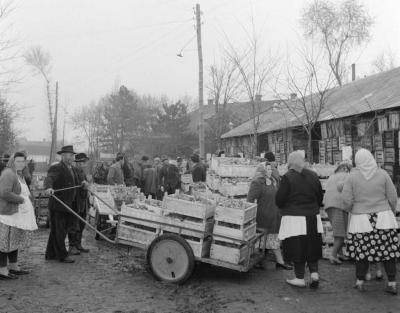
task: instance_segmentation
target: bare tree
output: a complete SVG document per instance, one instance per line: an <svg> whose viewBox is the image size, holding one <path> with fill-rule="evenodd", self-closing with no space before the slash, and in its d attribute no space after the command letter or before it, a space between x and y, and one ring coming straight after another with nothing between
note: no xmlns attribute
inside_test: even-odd
<svg viewBox="0 0 400 313"><path fill-rule="evenodd" d="M387 71L392 69L396 67L397 60L396 59L396 55L393 51L389 50L381 52L373 61L372 64L373 68L373 72L376 73Z"/></svg>
<svg viewBox="0 0 400 313"><path fill-rule="evenodd" d="M228 40L229 48L226 52L229 59L239 72L240 80L250 104L250 117L252 121L252 134L250 135L251 147L250 153L254 156L258 150L258 131L260 126L261 102L257 97L265 91L269 81L272 77L272 72L276 67L278 59L271 56L271 53L263 50L258 36L255 30L254 20L252 23L251 33L246 31L247 38L246 47L241 50L236 48Z"/></svg>
<svg viewBox="0 0 400 313"><path fill-rule="evenodd" d="M2 93L13 84L19 82L20 78L18 72L18 67L19 67L17 63L20 56L20 52L17 38L13 31L13 26L11 21L10 16L14 10L14 6L12 1L0 1L0 36L1 40L0 45L0 85Z"/></svg>
<svg viewBox="0 0 400 313"><path fill-rule="evenodd" d="M71 117L72 124L75 129L81 131L81 136L78 137L88 144L88 150L89 154L95 158L99 157L100 144L103 132L102 131L102 107L93 102L89 105L81 108Z"/></svg>
<svg viewBox="0 0 400 313"><path fill-rule="evenodd" d="M354 48L369 40L370 36L370 30L373 23L373 19L368 13L365 6L356 0L346 0L340 3L330 0L315 0L307 5L304 10L301 17L301 24L304 29L305 37L316 39L325 50L327 54L328 64L332 71L339 86L342 85L347 66L346 62L350 52Z"/></svg>
<svg viewBox="0 0 400 313"><path fill-rule="evenodd" d="M228 104L230 102L237 96L240 84L239 76L236 65L232 63L229 59L225 58L220 65L215 64L211 66L209 70L210 82L208 87L210 96L215 106L215 114L206 121L208 125L206 136L206 141L211 141L206 143L209 149L221 149L222 142L221 135L229 129L229 122L233 123L232 119L238 120L229 109Z"/></svg>
<svg viewBox="0 0 400 313"><path fill-rule="evenodd" d="M288 59L285 77L281 81L278 77L276 85L272 88L281 105L281 109L284 115L290 120L295 118L308 136L307 153L309 161L313 162L312 140L312 136L315 126L324 110L330 110L327 106L327 101L331 92L332 88L335 84L335 75L331 69L324 71L322 66L323 58L311 48L299 51L299 59L295 65ZM281 93L279 90L285 90Z"/></svg>
<svg viewBox="0 0 400 313"><path fill-rule="evenodd" d="M36 46L30 48L25 52L24 57L26 64L32 68L35 75L40 75L44 79L46 87L46 93L48 109L49 117L49 122L52 141L51 145L50 158L50 163L52 162L55 154L56 144L57 140L54 135L56 131L55 126L56 116L53 112L53 102L51 88L51 77L50 79L52 65L51 64L51 58L49 53L44 51L40 46Z"/></svg>

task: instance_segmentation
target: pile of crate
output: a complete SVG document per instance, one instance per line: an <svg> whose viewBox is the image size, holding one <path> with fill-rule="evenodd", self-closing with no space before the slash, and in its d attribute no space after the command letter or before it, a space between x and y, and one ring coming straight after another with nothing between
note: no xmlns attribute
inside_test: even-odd
<svg viewBox="0 0 400 313"><path fill-rule="evenodd" d="M36 219L38 226L49 226L49 212L48 207L49 197L42 195L40 195L34 198L34 206Z"/></svg>
<svg viewBox="0 0 400 313"><path fill-rule="evenodd" d="M127 205L123 205L121 209L120 223L117 236L128 244L131 242L137 242L144 245L148 245L157 237L163 234L171 233L178 234L188 242L192 249L195 257L204 257L209 255L216 203L215 201L199 196L195 197L182 194L175 194L173 195L166 195L162 201L140 198L133 204Z"/></svg>
<svg viewBox="0 0 400 313"><path fill-rule="evenodd" d="M212 157L210 170L207 176L207 186L212 190L226 196L245 196L248 192L251 179L255 173L259 162L241 158L224 158Z"/></svg>
<svg viewBox="0 0 400 313"><path fill-rule="evenodd" d="M331 255L333 245L334 241L333 230L332 226L328 218L328 216L325 210L321 209L320 213L323 227L322 242L323 240L323 258L328 260Z"/></svg>
<svg viewBox="0 0 400 313"><path fill-rule="evenodd" d="M213 238L210 253L210 258L235 264L240 264L248 254L250 249L254 249L254 244L249 243L256 235L256 223L257 205L252 203L247 203L246 201L234 199L230 199L221 203L216 207L215 214L215 223L213 233Z"/></svg>

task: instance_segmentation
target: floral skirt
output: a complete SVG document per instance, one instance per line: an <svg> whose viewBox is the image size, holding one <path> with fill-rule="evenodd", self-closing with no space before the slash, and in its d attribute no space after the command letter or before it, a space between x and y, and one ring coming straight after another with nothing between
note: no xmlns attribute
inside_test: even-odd
<svg viewBox="0 0 400 313"><path fill-rule="evenodd" d="M400 257L400 247L396 229L376 229L377 215L375 212L368 217L373 230L365 233L348 233L347 238L347 250L350 258L360 261L366 260L370 262L381 262L395 259Z"/></svg>

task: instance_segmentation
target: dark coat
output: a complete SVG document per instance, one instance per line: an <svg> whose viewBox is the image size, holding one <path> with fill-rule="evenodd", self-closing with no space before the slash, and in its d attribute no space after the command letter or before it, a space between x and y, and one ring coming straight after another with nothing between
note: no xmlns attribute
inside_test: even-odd
<svg viewBox="0 0 400 313"><path fill-rule="evenodd" d="M206 182L206 166L202 163L196 163L192 170L192 178L193 182Z"/></svg>
<svg viewBox="0 0 400 313"><path fill-rule="evenodd" d="M76 191L76 209L78 213L85 213L89 207L89 201L88 192L86 189L82 188L78 188ZM78 181L77 185L81 185L83 181L87 181L87 177L86 174L83 169L77 167L75 168Z"/></svg>
<svg viewBox="0 0 400 313"><path fill-rule="evenodd" d="M75 186L79 184L79 181L76 172L76 168L72 166L73 175L65 163L61 161L58 163L51 166L48 171L47 176L44 182L45 189L52 188L56 190ZM55 192L55 196L56 196L67 205L72 209L76 210L75 202L76 198L77 191L78 190L74 189L63 191ZM69 212L64 206L52 197L50 197L49 204L49 210L52 210L60 212Z"/></svg>
<svg viewBox="0 0 400 313"><path fill-rule="evenodd" d="M300 173L292 169L283 176L276 196L276 203L280 209L282 215L299 216L314 216L320 213L320 207L322 206L323 196L323 190L319 179L316 173L307 169L303 169Z"/></svg>
<svg viewBox="0 0 400 313"><path fill-rule="evenodd" d="M23 203L24 199L20 196L21 192L21 186L18 180L17 174L10 168L6 168L1 174L0 179L0 215L11 215L18 212L18 204Z"/></svg>
<svg viewBox="0 0 400 313"><path fill-rule="evenodd" d="M247 198L247 202L253 202L257 199L257 215L256 217L257 227L262 228L266 228L268 234L277 234L279 231L281 216L278 208L275 203L275 197L277 189L276 185L276 181L272 178L273 182L270 186L266 184L266 179L262 177L259 177L252 180L249 190Z"/></svg>
<svg viewBox="0 0 400 313"><path fill-rule="evenodd" d="M160 186L163 186L165 192L168 192L168 194L174 193L176 189L180 189L181 187L181 179L180 175L179 170L175 165L171 164L164 164L160 170L159 175L159 179Z"/></svg>

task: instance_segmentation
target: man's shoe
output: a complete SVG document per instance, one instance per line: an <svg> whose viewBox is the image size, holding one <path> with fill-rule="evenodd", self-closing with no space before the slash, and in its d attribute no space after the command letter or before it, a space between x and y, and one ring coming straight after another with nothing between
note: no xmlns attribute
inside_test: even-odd
<svg viewBox="0 0 400 313"><path fill-rule="evenodd" d="M82 247L80 244L78 247L77 245L77 249L81 252L83 253L87 253L91 250Z"/></svg>
<svg viewBox="0 0 400 313"><path fill-rule="evenodd" d="M9 273L8 275L0 274L0 280L11 280L16 279L19 277L13 274Z"/></svg>
<svg viewBox="0 0 400 313"><path fill-rule="evenodd" d="M63 258L65 259L60 260L60 262L65 263L73 263L76 261L74 260L67 256L68 257Z"/></svg>
<svg viewBox="0 0 400 313"><path fill-rule="evenodd" d="M71 247L70 247L69 251L69 255L80 255L80 251L77 247L73 246Z"/></svg>

